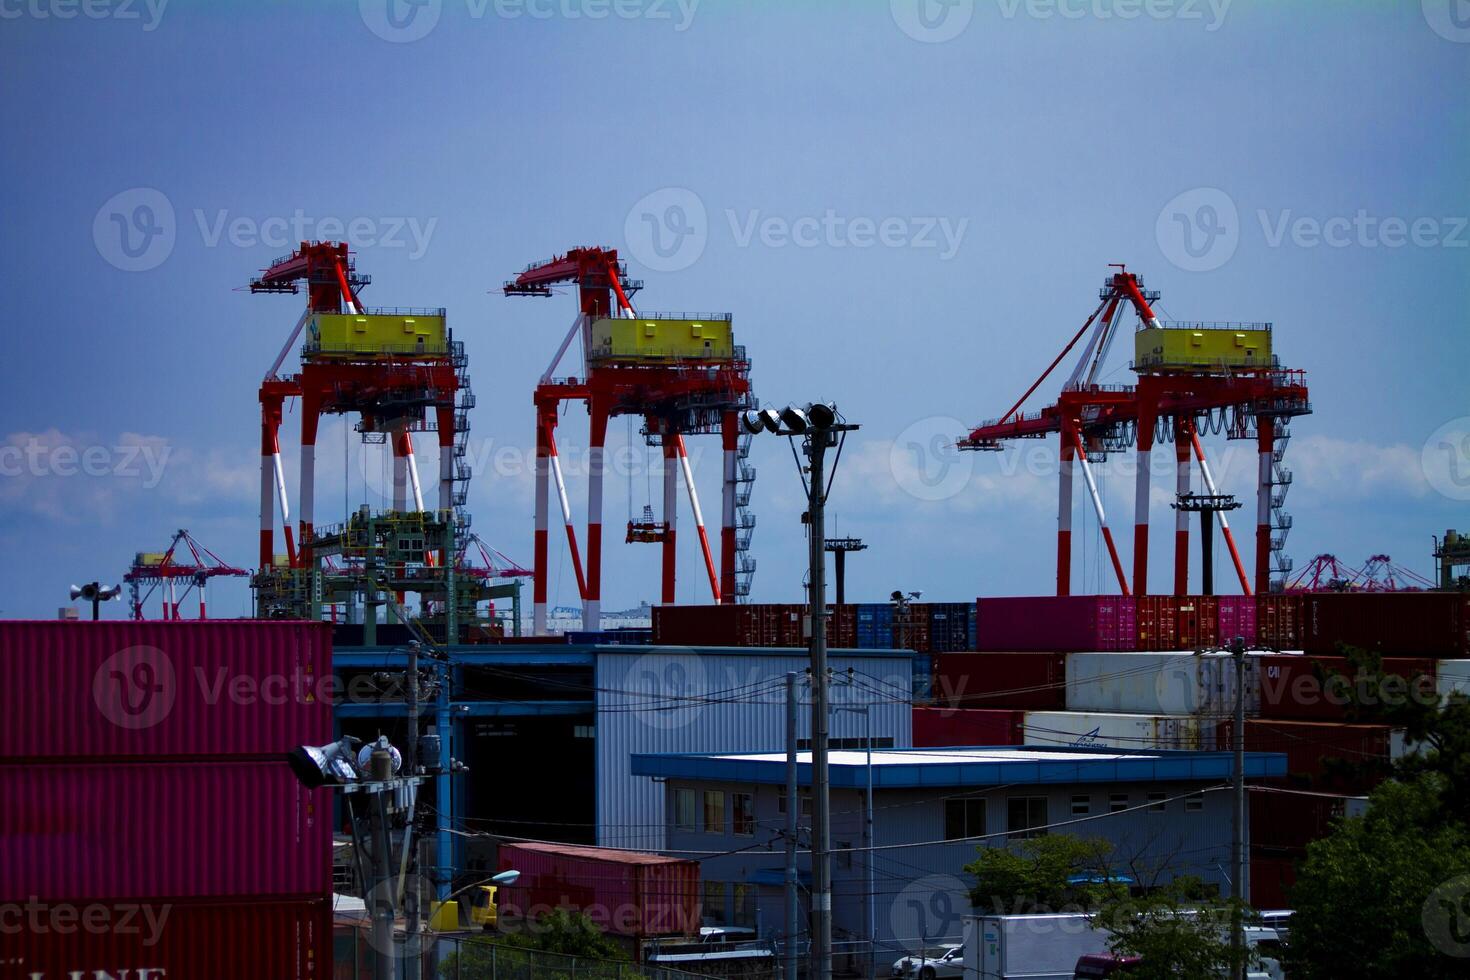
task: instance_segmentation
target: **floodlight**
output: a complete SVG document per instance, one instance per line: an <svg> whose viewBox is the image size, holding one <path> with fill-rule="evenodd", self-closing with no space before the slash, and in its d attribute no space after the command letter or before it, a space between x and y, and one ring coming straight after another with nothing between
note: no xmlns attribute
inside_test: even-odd
<svg viewBox="0 0 1470 980"><path fill-rule="evenodd" d="M743 412L741 419L742 425L746 432L752 434L757 434L763 431L765 427L761 413L754 410Z"/></svg>
<svg viewBox="0 0 1470 980"><path fill-rule="evenodd" d="M827 403L813 403L807 407L806 413L814 426L819 429L828 429L836 423L837 417L835 406Z"/></svg>
<svg viewBox="0 0 1470 980"><path fill-rule="evenodd" d="M781 411L779 417L789 434L800 435L805 433L811 427L811 423L804 411L793 406L789 406Z"/></svg>
<svg viewBox="0 0 1470 980"><path fill-rule="evenodd" d="M358 772L352 761L353 752L361 740L351 736L344 736L340 741L322 746L301 746L288 753L288 762L294 774L308 789L330 784L354 783L358 778Z"/></svg>
<svg viewBox="0 0 1470 980"><path fill-rule="evenodd" d="M779 434L781 426L781 416L775 409L766 409L759 412L762 423L767 431L773 434Z"/></svg>
<svg viewBox="0 0 1470 980"><path fill-rule="evenodd" d="M381 735L373 742L362 746L357 756L357 766L359 770L380 781L392 778L398 774L402 766L402 758L398 749L389 742L386 736Z"/></svg>

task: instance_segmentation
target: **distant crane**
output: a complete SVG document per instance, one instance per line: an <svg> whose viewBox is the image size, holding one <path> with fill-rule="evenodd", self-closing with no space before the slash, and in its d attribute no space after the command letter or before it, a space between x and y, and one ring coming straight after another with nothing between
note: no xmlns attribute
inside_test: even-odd
<svg viewBox="0 0 1470 980"><path fill-rule="evenodd" d="M1177 495L1191 493L1191 454L1198 460L1204 490L1212 496L1219 493L1199 436L1223 431L1231 439L1256 439L1258 448L1255 590L1265 593L1291 569L1283 549L1292 521L1282 508L1292 474L1282 466L1290 418L1311 413L1303 371L1283 370L1272 353L1270 323L1163 323L1152 308L1160 293L1145 290L1142 279L1119 264L1101 288L1099 305L1042 374L1003 416L981 424L958 443L963 450L999 451L1007 440L1059 437L1060 474L1057 553L1057 593L1062 596L1071 592L1072 504L1075 466L1081 467L1121 593L1148 595L1149 518L1154 441L1174 441L1177 469ZM1118 552L1090 464L1135 446L1138 461L1131 585ZM1136 385L1100 384L1100 373L1128 308L1137 314L1133 368L1139 377ZM1080 355L1055 404L1024 415L1019 410L1086 336ZM1188 592L1189 512L1176 513L1174 592ZM1251 594L1251 581L1223 513L1220 524L1244 593Z"/></svg>
<svg viewBox="0 0 1470 980"><path fill-rule="evenodd" d="M645 441L661 447L664 460L663 520L630 521L628 539L662 544L662 602L675 602L678 479L682 474L715 602L732 603L747 592L755 564L745 555L756 520L747 507L755 470L745 460L749 445L740 437L739 412L755 407L745 349L734 345L730 314L637 312L631 303L643 282L629 279L615 249L583 246L530 266L502 288L506 296L551 296L555 286L574 285L578 294L578 313L535 388L537 456L534 556L534 631L540 636L546 629L549 571L549 484L554 480L583 609L584 629L597 630L600 619L605 440L609 419L621 415L642 418ZM583 402L590 418L586 562L579 548L555 436L563 402ZM724 453L721 561L716 569L685 445L686 435L721 434ZM587 377L556 377L557 370L573 344L580 341Z"/></svg>
<svg viewBox="0 0 1470 980"><path fill-rule="evenodd" d="M247 570L231 566L194 539L187 530L180 529L174 535L168 548L160 553L139 552L124 578L130 590L131 615L134 620L144 620L144 605L155 591L161 589L162 620L180 620L182 602L192 590L197 589L199 606L198 619L207 619L206 586L211 579L221 577L250 577ZM178 551L181 542L188 554ZM178 590L179 582L185 584L181 594Z"/></svg>
<svg viewBox="0 0 1470 980"><path fill-rule="evenodd" d="M1287 584L1285 591L1308 593L1331 592L1391 592L1422 591L1436 587L1432 581L1413 571L1394 563L1390 556L1382 554L1371 556L1361 569L1348 566L1332 554L1321 554L1314 557L1301 572Z"/></svg>

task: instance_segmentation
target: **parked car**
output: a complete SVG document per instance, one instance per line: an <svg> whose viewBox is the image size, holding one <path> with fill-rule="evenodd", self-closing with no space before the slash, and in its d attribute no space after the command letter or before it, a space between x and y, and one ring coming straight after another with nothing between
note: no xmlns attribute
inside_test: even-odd
<svg viewBox="0 0 1470 980"><path fill-rule="evenodd" d="M948 977L962 977L964 972L964 948L962 944L951 944L899 959L893 964L892 975L896 977L903 976L917 977L921 980L935 980Z"/></svg>

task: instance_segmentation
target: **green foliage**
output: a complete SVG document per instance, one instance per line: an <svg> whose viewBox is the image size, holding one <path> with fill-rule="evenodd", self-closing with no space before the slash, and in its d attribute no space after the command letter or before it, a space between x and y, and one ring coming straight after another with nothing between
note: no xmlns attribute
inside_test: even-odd
<svg viewBox="0 0 1470 980"><path fill-rule="evenodd" d="M1049 834L1025 840L1011 848L979 848L977 859L963 868L966 872L975 876L978 882L971 892L971 899L976 909L984 914L1019 914L1029 911L1094 910L1104 902L1127 894L1127 888L1113 880L1109 862L1113 847L1109 841L1099 838L1081 838L1065 834ZM1095 879L1076 884L1069 880L1079 877Z"/></svg>
<svg viewBox="0 0 1470 980"><path fill-rule="evenodd" d="M514 930L464 944L441 963L440 976L462 980L490 980L492 974L501 978L533 977L540 978L613 978L638 975L630 968L625 971L620 965L628 956L617 943L607 937L590 918L581 913L565 909L556 909L532 921L521 923Z"/></svg>
<svg viewBox="0 0 1470 980"><path fill-rule="evenodd" d="M1447 980L1470 975L1470 960L1448 956L1431 941L1426 904L1435 890L1470 871L1470 832L1463 821L1464 810L1452 820L1444 809L1448 783L1443 773L1431 772L1414 776L1407 781L1385 783L1373 793L1366 816L1339 822L1331 836L1311 844L1291 897L1296 911L1292 921L1289 974L1308 980L1373 980L1412 977L1422 980Z"/></svg>
<svg viewBox="0 0 1470 980"><path fill-rule="evenodd" d="M1141 963L1127 971L1128 980L1215 980L1226 975L1232 961L1230 935L1234 902L1201 901L1206 889L1198 878L1182 877L1143 898L1109 901L1093 919L1094 924L1110 929L1109 948L1114 955L1143 958Z"/></svg>

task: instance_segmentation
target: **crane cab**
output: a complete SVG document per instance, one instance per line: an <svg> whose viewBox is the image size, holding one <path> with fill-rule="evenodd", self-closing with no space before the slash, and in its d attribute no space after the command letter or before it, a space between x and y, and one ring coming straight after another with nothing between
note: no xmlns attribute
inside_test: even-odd
<svg viewBox="0 0 1470 980"><path fill-rule="evenodd" d="M732 319L729 314L654 314L631 318L604 317L593 321L590 328L589 359L596 362L666 362L689 361L714 362L735 360L736 354L733 340Z"/></svg>

